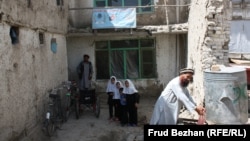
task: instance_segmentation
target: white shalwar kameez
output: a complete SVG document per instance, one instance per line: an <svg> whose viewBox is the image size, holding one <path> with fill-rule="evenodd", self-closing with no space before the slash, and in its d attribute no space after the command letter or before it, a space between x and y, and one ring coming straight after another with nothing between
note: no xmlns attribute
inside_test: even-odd
<svg viewBox="0 0 250 141"><path fill-rule="evenodd" d="M187 88L180 85L180 77L178 76L170 81L157 100L154 108L152 116L150 122L151 125L173 125L177 124L177 122L180 110L183 105L191 112L194 112L195 110L196 105L189 93Z"/></svg>

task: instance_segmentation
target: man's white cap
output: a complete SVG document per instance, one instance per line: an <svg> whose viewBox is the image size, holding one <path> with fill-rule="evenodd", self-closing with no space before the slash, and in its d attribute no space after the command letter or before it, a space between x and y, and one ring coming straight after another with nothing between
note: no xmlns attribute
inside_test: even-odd
<svg viewBox="0 0 250 141"><path fill-rule="evenodd" d="M194 74L194 69L190 68L184 68L180 70L179 74L190 73Z"/></svg>

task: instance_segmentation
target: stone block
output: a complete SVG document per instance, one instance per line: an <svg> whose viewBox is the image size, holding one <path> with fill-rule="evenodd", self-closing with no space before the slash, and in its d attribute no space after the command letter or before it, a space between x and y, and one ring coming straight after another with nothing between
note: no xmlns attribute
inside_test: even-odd
<svg viewBox="0 0 250 141"><path fill-rule="evenodd" d="M222 13L224 9L222 8L218 8L217 10L216 8L216 13Z"/></svg>
<svg viewBox="0 0 250 141"><path fill-rule="evenodd" d="M213 19L213 14L211 13L207 13L207 16L205 16L209 19Z"/></svg>
<svg viewBox="0 0 250 141"><path fill-rule="evenodd" d="M241 54L237 53L229 53L228 56L230 58L234 58L241 59Z"/></svg>
<svg viewBox="0 0 250 141"><path fill-rule="evenodd" d="M210 43L214 41L213 40L211 37L206 37L204 42L206 43Z"/></svg>
<svg viewBox="0 0 250 141"><path fill-rule="evenodd" d="M221 36L219 34L211 33L213 34L208 34L208 37L215 38L219 38ZM213 31L212 30L212 32L213 32Z"/></svg>
<svg viewBox="0 0 250 141"><path fill-rule="evenodd" d="M219 26L213 28L216 30L223 30L223 28Z"/></svg>
<svg viewBox="0 0 250 141"><path fill-rule="evenodd" d="M219 65L212 65L210 69L212 71L220 71L221 70Z"/></svg>
<svg viewBox="0 0 250 141"><path fill-rule="evenodd" d="M208 30L214 30L214 27L210 26L208 26Z"/></svg>
<svg viewBox="0 0 250 141"><path fill-rule="evenodd" d="M222 31L216 31L216 34L224 34L224 32Z"/></svg>
<svg viewBox="0 0 250 141"><path fill-rule="evenodd" d="M213 26L211 27L216 26L216 23L214 21L210 21L206 24L208 24L208 26Z"/></svg>
<svg viewBox="0 0 250 141"><path fill-rule="evenodd" d="M208 30L207 33L209 36L209 37L213 37L214 34L215 36L215 30Z"/></svg>
<svg viewBox="0 0 250 141"><path fill-rule="evenodd" d="M242 57L245 59L250 60L250 54L242 54Z"/></svg>
<svg viewBox="0 0 250 141"><path fill-rule="evenodd" d="M222 49L222 46L218 46L214 45L210 47L214 50L217 49Z"/></svg>
<svg viewBox="0 0 250 141"><path fill-rule="evenodd" d="M217 38L213 39L215 42L225 42L225 39L223 38Z"/></svg>

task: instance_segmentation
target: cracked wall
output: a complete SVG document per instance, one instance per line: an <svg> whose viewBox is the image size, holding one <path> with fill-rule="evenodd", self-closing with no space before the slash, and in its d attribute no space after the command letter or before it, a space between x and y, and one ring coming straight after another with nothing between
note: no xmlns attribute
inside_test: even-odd
<svg viewBox="0 0 250 141"><path fill-rule="evenodd" d="M194 83L191 89L192 94L193 93L194 97L198 102L198 104L202 104L204 99L203 72L205 69L209 69L213 65L228 65L228 47L230 26L229 24L230 18L229 9L228 11L229 5L229 0L206 0L202 1L198 0L193 0L191 4L190 11L189 20L188 43L188 66L193 67L196 73L194 77ZM199 12L196 11L199 10Z"/></svg>
<svg viewBox="0 0 250 141"><path fill-rule="evenodd" d="M9 1L0 1L0 13L1 17L0 22L0 78L2 81L0 85L1 96L0 97L0 139L6 141L15 141L31 134L35 129L39 128L44 116L44 110L48 95L46 91L56 86L63 81L67 80L67 65L66 40L64 35L67 31L67 12L65 9L67 6L67 0L65 0L64 6L57 6L56 1L46 0L42 1L38 0L32 0L30 4L26 1L7 0ZM13 25L17 29L18 43L12 44L10 36L10 29ZM51 39L56 39L57 48L57 52L54 54L51 50ZM43 36L39 37L40 32Z"/></svg>

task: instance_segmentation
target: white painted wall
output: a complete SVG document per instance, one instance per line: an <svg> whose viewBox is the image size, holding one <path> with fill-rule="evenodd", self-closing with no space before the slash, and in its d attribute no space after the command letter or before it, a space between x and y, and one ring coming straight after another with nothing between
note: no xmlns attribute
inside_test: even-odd
<svg viewBox="0 0 250 141"><path fill-rule="evenodd" d="M177 50L176 41L176 35L171 35L163 34L161 35L156 36L156 59L157 65L158 79L160 80L160 84L161 84L164 86L173 78L176 76L177 55L176 50Z"/></svg>
<svg viewBox="0 0 250 141"><path fill-rule="evenodd" d="M205 59L202 53L202 51L207 47L203 44L207 28L207 23L205 18L206 14L206 5L208 2L208 0L203 0L205 1L199 1L191 3L191 6L189 16L189 22L188 43L188 65L189 67L193 67L195 69L195 73L193 87L193 92L191 89L191 94L195 96L195 101L198 101L197 104L201 103L204 97L203 86L203 68L204 62L201 60ZM197 9L199 9L199 12L197 12Z"/></svg>

